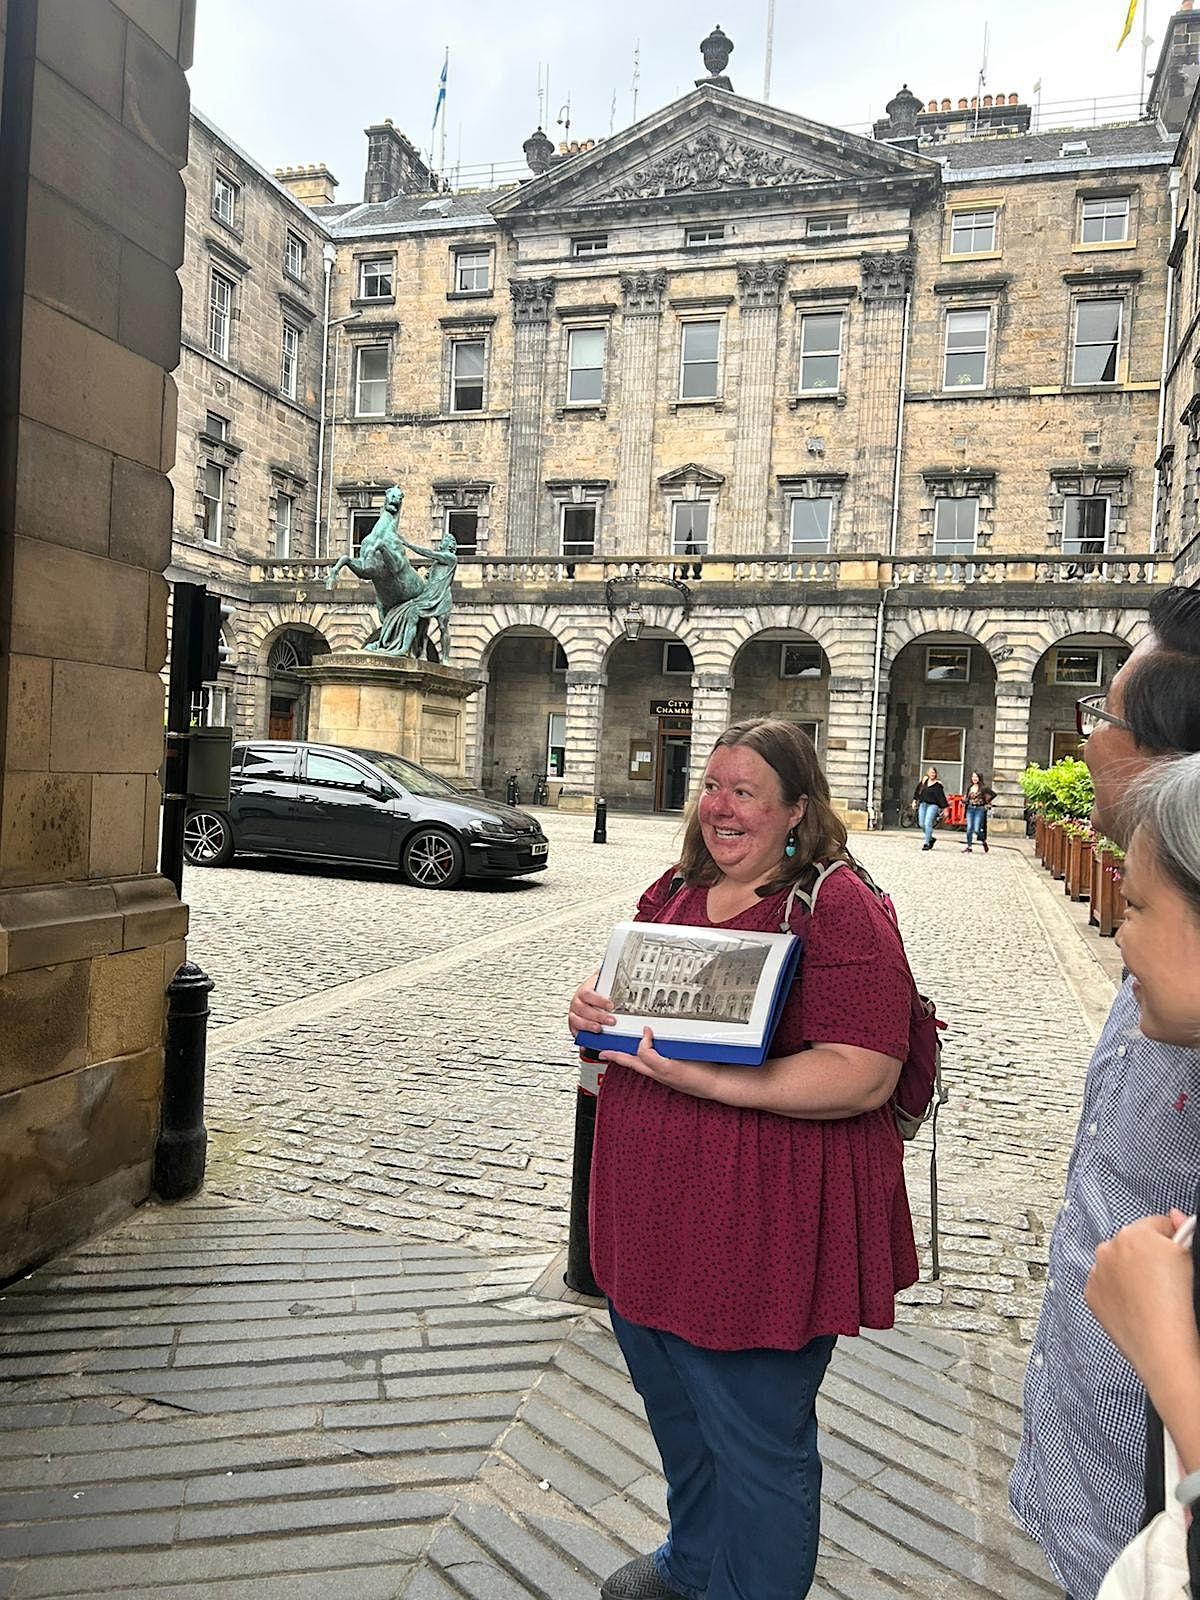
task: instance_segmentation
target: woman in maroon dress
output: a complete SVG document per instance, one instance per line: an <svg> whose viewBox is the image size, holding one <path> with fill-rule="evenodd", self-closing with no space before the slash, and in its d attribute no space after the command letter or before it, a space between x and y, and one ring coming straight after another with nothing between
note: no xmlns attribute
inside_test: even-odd
<svg viewBox="0 0 1200 1600"><path fill-rule="evenodd" d="M667 1482L670 1529L664 1545L613 1573L600 1590L605 1600L800 1600L813 1583L819 1528L821 1468L816 1439L815 1399L837 1336L894 1323L894 1294L917 1280L917 1262L902 1169L902 1145L889 1104L908 1048L913 984L899 935L880 899L848 865L825 878L812 915L796 900L790 925L806 942L801 966L772 1041L772 1057L759 1069L672 1060L658 1054L648 1029L636 1055L604 1051L591 1184L591 1265L609 1299L613 1326L656 1438ZM808 889L821 865L848 860L845 829L830 807L829 790L811 742L793 723L757 719L732 726L717 741L685 833L682 858L641 896L637 919L739 930L778 931L792 888ZM594 977L573 996L569 1020L575 1033L613 1022L609 999L593 989Z"/></svg>

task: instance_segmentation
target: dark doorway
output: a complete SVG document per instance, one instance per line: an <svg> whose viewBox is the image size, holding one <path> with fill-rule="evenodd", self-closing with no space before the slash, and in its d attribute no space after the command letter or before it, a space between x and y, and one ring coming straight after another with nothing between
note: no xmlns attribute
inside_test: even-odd
<svg viewBox="0 0 1200 1600"><path fill-rule="evenodd" d="M660 812L682 811L687 799L691 741L690 732L660 732L659 742L658 781L655 809Z"/></svg>

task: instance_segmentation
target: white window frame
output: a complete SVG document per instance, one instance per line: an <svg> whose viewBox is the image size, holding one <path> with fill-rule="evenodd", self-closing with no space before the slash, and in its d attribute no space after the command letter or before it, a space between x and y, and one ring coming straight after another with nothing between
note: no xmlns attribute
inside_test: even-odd
<svg viewBox="0 0 1200 1600"><path fill-rule="evenodd" d="M225 361L229 358L231 324L233 317L235 286L234 280L219 271L214 267L210 267L208 307L208 350Z"/></svg>
<svg viewBox="0 0 1200 1600"><path fill-rule="evenodd" d="M794 681L820 679L824 672L824 654L821 646L814 641L798 640L785 640L780 643L779 678L785 681ZM788 651L799 651L816 652L816 670L806 667L798 671L788 671Z"/></svg>
<svg viewBox="0 0 1200 1600"><path fill-rule="evenodd" d="M942 388L944 392L955 392L983 390L988 386L992 319L991 307L949 307L946 312L943 348ZM970 329L973 336L981 342L951 350L950 339L955 319L983 317L984 322L982 333ZM964 382L951 378L952 364L966 357L983 357L980 381Z"/></svg>
<svg viewBox="0 0 1200 1600"><path fill-rule="evenodd" d="M1054 684L1077 687L1101 687L1103 680L1103 653L1100 647L1082 646L1060 646L1055 648L1053 680ZM1095 657L1095 674L1089 678L1060 676L1060 660L1062 654L1075 655L1091 655Z"/></svg>
<svg viewBox="0 0 1200 1600"><path fill-rule="evenodd" d="M484 336L451 340L450 361L449 406L451 414L477 415L486 409L487 392L488 342ZM478 347L482 352L482 371L477 374L459 375L458 368L461 349ZM460 384L464 387L478 385L480 392L479 406L461 407L456 404Z"/></svg>
<svg viewBox="0 0 1200 1600"><path fill-rule="evenodd" d="M977 496L939 496L934 503L933 528L933 556L935 560L947 561L972 559L976 553L978 544L980 503ZM971 547L969 551L938 549L938 524L942 514L941 510L943 506L959 506L970 503L974 508L973 525L971 539ZM958 546L962 541L956 537L952 542Z"/></svg>
<svg viewBox="0 0 1200 1600"><path fill-rule="evenodd" d="M288 559L291 555L291 543L294 519L295 497L280 490L275 493L274 538L274 555L276 559Z"/></svg>
<svg viewBox="0 0 1200 1600"><path fill-rule="evenodd" d="M690 678L695 670L694 661L689 648L683 641L675 640L664 640L662 647L661 674L665 676L686 676ZM672 650L685 650L690 658L687 665L683 667L669 665Z"/></svg>
<svg viewBox="0 0 1200 1600"><path fill-rule="evenodd" d="M721 397L722 384L723 330L721 317L697 317L680 321L680 343L678 399L682 402L710 402ZM700 327L716 327L716 358L687 358L688 330ZM713 389L712 393L685 395L685 379L688 367L711 366L715 368Z"/></svg>
<svg viewBox="0 0 1200 1600"><path fill-rule="evenodd" d="M1068 753L1077 757L1082 740L1074 727L1067 729L1063 728L1051 729L1049 737L1048 765L1054 765L1059 760L1064 758L1062 753L1056 754L1056 744L1065 737L1069 737L1074 746L1074 750Z"/></svg>
<svg viewBox="0 0 1200 1600"><path fill-rule="evenodd" d="M1131 241L1132 197L1127 193L1120 195L1085 197L1081 199L1080 213L1079 244L1097 246L1125 243ZM1091 239L1087 238L1088 224L1100 223L1100 237ZM1108 233L1109 224L1115 221L1119 223L1122 231L1114 236Z"/></svg>
<svg viewBox="0 0 1200 1600"><path fill-rule="evenodd" d="M211 459L204 462L204 479L201 491L202 498L207 506L215 507L215 512L206 516L201 538L203 544L211 548L220 548L223 541L223 517L226 481L226 472L222 464ZM209 490L209 472L217 473L218 493L214 497ZM210 529L215 527L215 537L210 535Z"/></svg>
<svg viewBox="0 0 1200 1600"><path fill-rule="evenodd" d="M353 556L357 555L362 542L372 530L381 513L381 506L373 507L350 507L347 528L347 550ZM360 540L356 540L356 529L360 519L371 518Z"/></svg>
<svg viewBox="0 0 1200 1600"><path fill-rule="evenodd" d="M219 169L214 169L211 214L219 221L231 229L236 227L240 186L236 181ZM227 204L224 198L227 192L228 198Z"/></svg>
<svg viewBox="0 0 1200 1600"><path fill-rule="evenodd" d="M228 687L224 685L210 684L193 691L190 697L189 721L192 727L228 727Z"/></svg>
<svg viewBox="0 0 1200 1600"><path fill-rule="evenodd" d="M492 252L488 249L465 248L454 252L454 293L459 294L483 294L492 292ZM468 274L476 278L482 271L483 283L464 281Z"/></svg>
<svg viewBox="0 0 1200 1600"><path fill-rule="evenodd" d="M926 647L924 680L927 682L970 683L971 650L969 645L935 645ZM933 660L934 655L952 653L962 657L964 669L961 673L933 675L934 671Z"/></svg>
<svg viewBox="0 0 1200 1600"><path fill-rule="evenodd" d="M373 301L389 301L395 298L395 258L388 256L378 256L358 260L357 299ZM387 292L379 292L379 285L386 275ZM369 280L377 292L369 292L368 285Z"/></svg>
<svg viewBox="0 0 1200 1600"><path fill-rule="evenodd" d="M1120 382L1122 347L1125 328L1125 301L1123 297L1110 295L1080 298L1075 301L1072 317L1071 370L1071 385L1088 387L1114 385ZM1083 307L1100 304L1118 307L1118 315L1114 362L1114 374L1112 378L1080 378L1077 374L1080 349L1093 349L1105 347L1098 341L1081 346L1079 338L1079 315Z"/></svg>
<svg viewBox="0 0 1200 1600"><path fill-rule="evenodd" d="M949 254L956 256L991 255L996 254L999 225L999 208L995 206L977 206L952 210L950 220ZM969 248L961 248L956 240L956 232L970 229L971 243ZM976 237L982 228L990 231L990 242L981 248L976 242ZM990 218L990 222L980 222L980 218Z"/></svg>
<svg viewBox="0 0 1200 1600"><path fill-rule="evenodd" d="M945 785L947 794L961 791L962 780L966 776L965 751L966 729L960 725L940 724L930 724L921 728L921 747L920 772L922 776L929 766L938 767L940 779L943 770L956 766L959 770L959 786L953 790L949 784ZM955 731L959 737L958 744L959 754L956 760L949 760L944 757L928 756L926 749L926 740L929 733Z"/></svg>
<svg viewBox="0 0 1200 1600"><path fill-rule="evenodd" d="M204 428L204 432L207 437L225 442L229 440L229 420L217 413L207 411Z"/></svg>
<svg viewBox="0 0 1200 1600"><path fill-rule="evenodd" d="M478 554L480 516L478 506L448 506L444 508L443 521L443 534L454 532L451 525L453 517L470 516L474 518L474 536L471 548L464 552L469 555ZM459 551L464 554L463 547L459 545Z"/></svg>
<svg viewBox="0 0 1200 1600"><path fill-rule="evenodd" d="M713 507L712 501L703 498L689 499L678 498L671 501L670 522L671 554L675 557L681 557L686 560L695 560L702 559L708 555L712 539ZM680 539L677 527L680 509L685 507L691 510L702 506L705 510L705 530L702 548L689 552L683 547L687 542Z"/></svg>
<svg viewBox="0 0 1200 1600"><path fill-rule="evenodd" d="M285 229L284 269L287 274L298 281L303 281L307 268L307 243L301 236L290 229Z"/></svg>
<svg viewBox="0 0 1200 1600"><path fill-rule="evenodd" d="M294 400L297 396L301 332L298 327L285 319L282 324L280 355L280 390L287 397Z"/></svg>
<svg viewBox="0 0 1200 1600"><path fill-rule="evenodd" d="M834 498L828 495L812 496L795 495L789 499L788 533L790 554L797 556L812 556L827 555L831 550L834 509ZM798 540L796 530L797 507L825 507L825 535L822 543L810 540Z"/></svg>
<svg viewBox="0 0 1200 1600"><path fill-rule="evenodd" d="M847 213L814 216L807 218L805 232L807 237L827 237L845 233L848 229L849 217Z"/></svg>
<svg viewBox="0 0 1200 1600"><path fill-rule="evenodd" d="M703 224L685 228L684 242L686 249L725 242L726 234L725 224Z"/></svg>
<svg viewBox="0 0 1200 1600"><path fill-rule="evenodd" d="M603 404L605 388L605 374L607 354L607 331L604 325L592 325L571 327L567 331L567 382L566 405L571 406L598 406ZM577 364L574 360L574 347L577 336L586 334L600 335L600 358L598 366ZM599 392L593 396L578 397L572 392L576 373L599 373Z"/></svg>
<svg viewBox="0 0 1200 1600"><path fill-rule="evenodd" d="M800 318L800 349L799 394L828 394L835 395L840 392L842 375L841 366L845 324L845 311L839 309L804 312ZM810 333L815 333L818 319L837 319L837 350L807 348ZM836 375L833 385L806 383L806 362L822 360L827 361L832 357L835 363Z"/></svg>
<svg viewBox="0 0 1200 1600"><path fill-rule="evenodd" d="M387 414L387 396L390 364L389 347L385 344L365 344L355 347L354 366L354 385L355 415L361 417L381 417ZM364 379L362 372L363 356L383 352L384 368L382 378L375 376ZM364 410L363 400L364 385L382 385L382 402L378 410Z"/></svg>
<svg viewBox="0 0 1200 1600"><path fill-rule="evenodd" d="M577 258L590 256L606 252L608 248L608 234L594 234L577 237L572 240L571 249L572 256Z"/></svg>
<svg viewBox="0 0 1200 1600"><path fill-rule="evenodd" d="M599 506L593 501L585 501L578 503L571 501L563 501L559 508L559 550L562 557L567 560L589 560L594 558L597 547L599 516ZM592 523L591 549L587 551L576 549L567 550L566 531L566 522L569 513L582 511L591 512Z"/></svg>
<svg viewBox="0 0 1200 1600"><path fill-rule="evenodd" d="M1063 529L1061 554L1079 557L1086 557L1109 554L1111 547L1112 511L1112 500L1110 496L1097 494L1064 494L1063 499ZM1084 551L1081 547L1084 541L1079 535L1072 536L1068 534L1069 504L1076 502L1102 502L1105 508L1103 537L1101 551Z"/></svg>

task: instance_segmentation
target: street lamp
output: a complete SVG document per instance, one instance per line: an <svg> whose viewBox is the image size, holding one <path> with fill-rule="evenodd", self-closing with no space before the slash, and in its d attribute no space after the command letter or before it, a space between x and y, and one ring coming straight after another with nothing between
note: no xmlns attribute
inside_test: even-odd
<svg viewBox="0 0 1200 1600"><path fill-rule="evenodd" d="M624 636L627 641L633 643L637 642L641 635L644 625L644 614L640 603L635 599L630 602L626 608L624 620Z"/></svg>
<svg viewBox="0 0 1200 1600"><path fill-rule="evenodd" d="M687 584L675 577L643 575L639 566L635 565L630 573L609 578L605 584L605 600L609 616L615 618L622 592L629 594L623 606L623 634L627 642L635 642L641 637L646 621L639 590L643 584L655 584L671 587L680 596L685 619L690 612L691 596Z"/></svg>

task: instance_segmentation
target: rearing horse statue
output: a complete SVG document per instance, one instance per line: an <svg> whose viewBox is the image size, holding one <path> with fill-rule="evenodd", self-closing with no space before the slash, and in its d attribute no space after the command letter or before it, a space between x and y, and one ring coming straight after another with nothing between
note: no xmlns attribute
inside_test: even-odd
<svg viewBox="0 0 1200 1600"><path fill-rule="evenodd" d="M398 531L398 523L404 495L397 485L386 492L383 510L371 531L363 541L357 558L342 554L335 562L326 579L326 587L333 588L342 569L348 569L358 578L371 582L375 591L380 624L362 647L368 650L383 648L384 653L394 653L380 642L391 615L424 592L425 580L409 561Z"/></svg>

